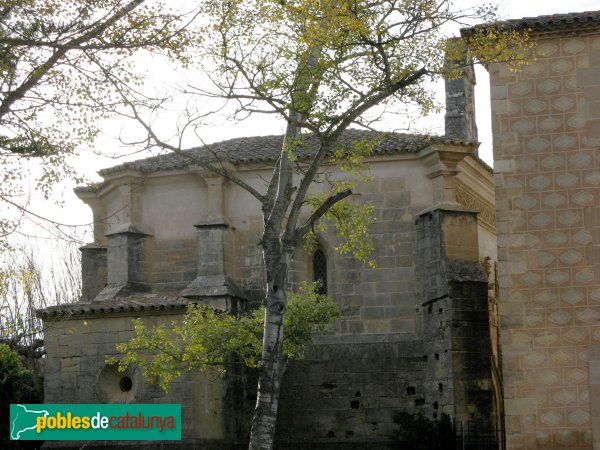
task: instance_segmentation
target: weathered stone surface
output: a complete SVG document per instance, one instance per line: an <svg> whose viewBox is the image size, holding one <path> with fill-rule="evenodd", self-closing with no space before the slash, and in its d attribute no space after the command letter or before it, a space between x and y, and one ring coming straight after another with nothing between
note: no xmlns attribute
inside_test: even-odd
<svg viewBox="0 0 600 450"><path fill-rule="evenodd" d="M333 229L317 234L317 242L326 260L327 290L341 307L342 316L325 334L315 336L316 346L309 350L304 361L291 362L284 378L276 448L395 449L393 413L398 410L413 411L434 417L445 411L459 418L489 419L491 413L487 275L480 261L495 259L492 169L470 155L475 147L456 136L429 139L403 138L393 132L381 142L370 162L373 180L357 185L355 199L373 204L376 221L371 228L375 268L335 251L341 242ZM131 339L133 318L167 324L181 317L187 305L201 303L238 314L260 303L265 285L260 239L263 222L258 202L235 185L188 164L181 154L134 162L103 172L107 180L98 191L84 193L89 204L107 213L107 259L91 259L84 289L89 295L107 283L95 300L49 308L41 313L47 323L58 325L47 334L48 366L47 389L49 402L97 402L99 376L104 399L123 397L106 367L105 356L115 354L115 344ZM226 376L191 374L176 380L167 394L136 377L135 402L171 402L183 404L184 440L173 448L233 448L247 436L257 374L234 363ZM268 137L233 140L213 145L233 159L226 164L249 184L262 188L280 140ZM290 288L296 288L304 281L314 279L313 255L298 246L289 269ZM342 138L371 137L372 133L353 130ZM331 164L331 177L347 176ZM103 264L108 272L106 281L101 277ZM253 160L247 152L257 151ZM478 224L477 211L484 219Z"/></svg>
<svg viewBox="0 0 600 450"><path fill-rule="evenodd" d="M88 302L94 299L100 293L107 283L107 247L93 244L89 244L80 248L81 254L82 288L81 302Z"/></svg>
<svg viewBox="0 0 600 450"><path fill-rule="evenodd" d="M546 66L547 70L529 70L516 74L513 81L500 76L507 68L505 64L490 71L492 92L506 92L506 102L522 102L536 125L527 129L527 138L510 145L503 140L505 123L517 123L523 120L523 112L505 109L493 115L494 159L502 168L519 167L513 183L506 177L496 177L497 221L514 224L514 209L530 206L526 223L518 226L498 227L499 265L499 304L504 360L503 368L508 449L535 448L596 448L600 446L600 413L595 414L589 396L576 396L575 391L589 392L593 385L588 376L596 371L593 363L579 356L588 354L591 334L599 328L598 311L589 301L589 293L598 288L600 281L593 258L588 258L600 241L593 238L595 220L591 211L599 193L592 174L596 168L599 130L597 120L600 97L599 60L593 46L600 43L597 12L549 16L522 20L520 25L534 21L531 26L537 49L536 64ZM519 92L526 84L534 87L535 97L524 100ZM524 336L534 336L535 345L523 343ZM540 201L522 202L527 195L536 200ZM514 254L526 255L516 261ZM519 193L516 182L523 186Z"/></svg>
<svg viewBox="0 0 600 450"><path fill-rule="evenodd" d="M146 271L144 265L144 242L148 235L136 230L114 233L107 236L107 273L107 285L92 301L103 301L122 296L126 296L134 293L145 292L151 290L146 279Z"/></svg>

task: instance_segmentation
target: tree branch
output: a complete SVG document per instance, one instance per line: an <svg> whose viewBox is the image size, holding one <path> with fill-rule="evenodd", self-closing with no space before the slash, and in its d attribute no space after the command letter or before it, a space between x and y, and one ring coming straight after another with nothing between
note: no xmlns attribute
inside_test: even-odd
<svg viewBox="0 0 600 450"><path fill-rule="evenodd" d="M336 204L342 200L352 195L352 191L348 189L337 193L327 198L316 211L315 210L305 224L295 230L293 241L295 243L299 241L307 232L311 230L318 220L332 208Z"/></svg>
<svg viewBox="0 0 600 450"><path fill-rule="evenodd" d="M40 81L66 54L72 46L78 46L94 37L98 36L143 3L146 0L133 0L126 5L105 21L97 25L87 32L67 43L62 47L57 49L43 64L31 71L26 80L16 89L11 92L5 97L0 105L0 120L9 112L12 105L17 101L22 99L33 87L37 85Z"/></svg>
<svg viewBox="0 0 600 450"><path fill-rule="evenodd" d="M221 176L242 188L253 196L262 203L266 197L257 190L239 178L234 176L227 170L223 166L219 167L208 161L201 158L196 158L192 153L203 148L209 150L209 146L197 147L193 147L185 150L170 144L160 139L149 124L142 118L133 102L127 97L118 81L114 79L108 71L97 61L93 59L99 68L104 72L106 77L112 84L122 98L124 102L132 111L133 117L146 131L150 139L159 147L179 154L215 174Z"/></svg>

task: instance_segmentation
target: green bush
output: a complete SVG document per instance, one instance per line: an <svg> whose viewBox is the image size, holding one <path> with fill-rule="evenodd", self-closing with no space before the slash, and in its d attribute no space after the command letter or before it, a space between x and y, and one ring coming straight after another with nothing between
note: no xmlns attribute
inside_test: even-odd
<svg viewBox="0 0 600 450"><path fill-rule="evenodd" d="M24 367L17 353L10 349L8 345L4 344L0 344L0 449L34 448L37 444L36 443L16 442L11 442L9 439L10 403L38 403L39 399L34 386L31 372Z"/></svg>
<svg viewBox="0 0 600 450"><path fill-rule="evenodd" d="M398 449L415 450L451 450L455 449L455 435L451 419L448 415L442 414L439 420L427 418L420 413L416 414L410 414L406 412L399 412L395 414L394 422L400 426L396 436L399 442Z"/></svg>

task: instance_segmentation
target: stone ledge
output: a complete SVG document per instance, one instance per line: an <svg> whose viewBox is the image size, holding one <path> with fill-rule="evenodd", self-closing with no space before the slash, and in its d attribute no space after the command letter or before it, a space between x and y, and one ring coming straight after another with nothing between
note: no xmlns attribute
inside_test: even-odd
<svg viewBox="0 0 600 450"><path fill-rule="evenodd" d="M191 304L196 304L197 302L187 298L171 296L161 296L153 294L144 294L126 297L116 298L104 302L82 303L75 303L52 306L47 308L36 310L36 314L40 317L46 320L51 319L63 319L72 316L78 316L98 314L151 311L180 310L185 310Z"/></svg>

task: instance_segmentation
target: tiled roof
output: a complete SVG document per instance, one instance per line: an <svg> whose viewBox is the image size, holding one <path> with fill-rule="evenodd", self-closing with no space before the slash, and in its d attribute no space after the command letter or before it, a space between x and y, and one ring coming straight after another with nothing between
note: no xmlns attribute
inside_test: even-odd
<svg viewBox="0 0 600 450"><path fill-rule="evenodd" d="M462 35L469 35L474 30L478 28L487 27L491 25L505 27L512 29L530 29L536 32L542 32L553 31L559 29L576 29L580 30L600 27L600 11L588 11L584 12L569 13L561 14L545 15L534 17L526 17L519 19L512 19L491 24L483 24L461 30Z"/></svg>
<svg viewBox="0 0 600 450"><path fill-rule="evenodd" d="M276 160L282 146L283 140L283 135L264 136L236 138L204 146L181 153L170 153L126 163L98 171L103 176L129 170L138 171L144 173L182 169L194 164L194 160L215 161L226 161L237 165L272 162ZM433 136L414 134L390 133L350 129L344 132L339 141L340 146L348 146L359 140L366 139L374 139L383 136L381 143L373 153L376 155L399 153L415 153L431 144L457 144L476 145L471 143L439 136ZM298 157L307 157L317 149L318 143L317 138L312 135L307 135L305 139L306 144Z"/></svg>
<svg viewBox="0 0 600 450"><path fill-rule="evenodd" d="M94 183L89 185L81 186L77 186L74 190L76 191L74 192L84 193L88 192L93 193L98 191L108 184L105 182L101 182L103 183Z"/></svg>
<svg viewBox="0 0 600 450"><path fill-rule="evenodd" d="M184 310L191 304L198 303L190 299L173 296L161 296L153 294L142 294L132 296L112 299L107 301L84 303L74 303L52 306L42 309L36 311L37 315L43 319L54 318L60 319L75 316L88 315L104 313L114 313L175 310Z"/></svg>

